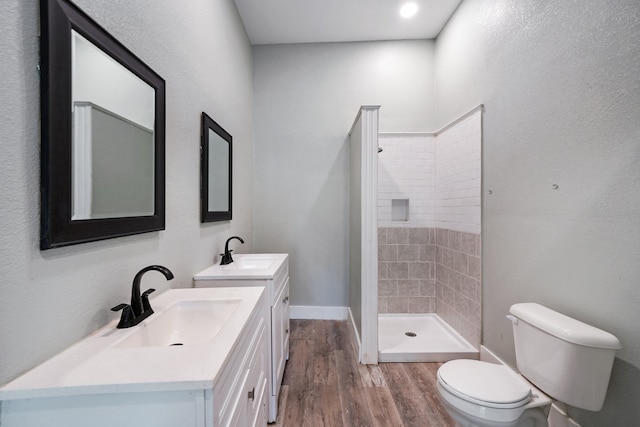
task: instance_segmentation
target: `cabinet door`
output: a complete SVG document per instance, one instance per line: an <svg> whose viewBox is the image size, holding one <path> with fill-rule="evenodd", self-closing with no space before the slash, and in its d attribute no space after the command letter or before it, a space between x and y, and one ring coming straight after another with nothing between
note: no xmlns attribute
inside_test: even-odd
<svg viewBox="0 0 640 427"><path fill-rule="evenodd" d="M285 360L289 360L290 324L290 309L289 286L289 282L287 277L287 282L283 291L283 296L282 300L287 301L283 306L284 310L283 315L283 324L282 328L284 332L283 341L283 352ZM284 362L283 364L283 371L284 369Z"/></svg>
<svg viewBox="0 0 640 427"><path fill-rule="evenodd" d="M288 317L289 309L289 284L288 279L275 301L271 309L271 317L272 339L271 345L272 351L272 395L277 396L282 379L286 360L288 356L289 321Z"/></svg>

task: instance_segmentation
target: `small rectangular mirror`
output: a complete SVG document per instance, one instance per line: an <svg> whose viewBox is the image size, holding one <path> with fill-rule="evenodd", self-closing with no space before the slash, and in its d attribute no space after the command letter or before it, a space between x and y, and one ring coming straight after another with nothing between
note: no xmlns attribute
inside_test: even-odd
<svg viewBox="0 0 640 427"><path fill-rule="evenodd" d="M203 111L201 125L201 222L210 222L231 220L232 216L232 136L205 113Z"/></svg>

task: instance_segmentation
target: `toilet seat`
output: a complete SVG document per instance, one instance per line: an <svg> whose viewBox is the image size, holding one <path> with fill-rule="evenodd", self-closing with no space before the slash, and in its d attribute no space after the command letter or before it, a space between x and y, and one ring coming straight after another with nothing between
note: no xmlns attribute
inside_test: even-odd
<svg viewBox="0 0 640 427"><path fill-rule="evenodd" d="M530 401L532 393L531 385L519 376L514 373L506 366L474 360L462 359L448 362L440 367L437 374L439 383L445 390L459 398L471 403L482 406L499 409L509 409L522 407Z"/></svg>

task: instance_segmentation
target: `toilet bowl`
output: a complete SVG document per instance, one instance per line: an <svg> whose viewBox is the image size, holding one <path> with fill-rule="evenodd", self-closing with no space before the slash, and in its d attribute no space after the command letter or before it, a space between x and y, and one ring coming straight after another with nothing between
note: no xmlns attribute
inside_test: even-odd
<svg viewBox="0 0 640 427"><path fill-rule="evenodd" d="M472 360L461 359L447 362L438 370L437 383L438 391L449 413L460 427L504 427L519 426L542 427L547 425L544 409L552 403L551 399L507 366Z"/></svg>

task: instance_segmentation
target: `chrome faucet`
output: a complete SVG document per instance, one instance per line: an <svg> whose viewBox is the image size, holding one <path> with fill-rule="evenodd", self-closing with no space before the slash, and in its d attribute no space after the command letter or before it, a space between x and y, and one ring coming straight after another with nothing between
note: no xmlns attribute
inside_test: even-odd
<svg viewBox="0 0 640 427"><path fill-rule="evenodd" d="M158 265L151 265L140 270L135 276L133 281L131 299L130 305L124 304L120 304L110 309L113 311L123 310L120 321L116 328L126 328L134 326L138 324L149 316L154 313L149 301L149 295L156 290L152 288L146 290L144 293L140 294L140 283L143 275L147 272L153 270L158 271L164 275L168 281L174 278L171 271L165 267Z"/></svg>
<svg viewBox="0 0 640 427"><path fill-rule="evenodd" d="M224 254L220 254L222 257L220 264L221 265L226 265L232 263L233 261L231 254L233 250L229 250L229 242L234 239L235 239L239 240L243 245L245 241L241 238L237 236L233 236L228 239L227 240L225 244L225 250Z"/></svg>

